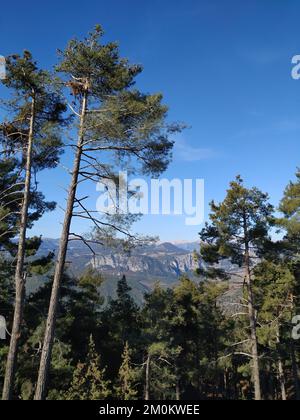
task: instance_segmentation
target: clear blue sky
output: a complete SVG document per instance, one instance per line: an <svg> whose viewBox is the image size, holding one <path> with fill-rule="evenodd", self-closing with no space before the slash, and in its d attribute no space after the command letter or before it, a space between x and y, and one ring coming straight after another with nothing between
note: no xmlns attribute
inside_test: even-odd
<svg viewBox="0 0 300 420"><path fill-rule="evenodd" d="M0 54L5 55L30 49L41 66L51 67L56 62L56 48L63 48L68 40L74 36L83 37L96 23L101 23L106 31L106 40L119 40L122 53L132 61L143 64L145 69L143 75L138 78L138 87L147 92L161 91L170 107L169 120L183 120L192 127L184 133L175 149L174 160L166 174L167 178L204 178L206 185L206 206L211 199L222 200L229 181L237 174L241 174L248 183L269 192L273 203L277 204L288 181L293 178L296 167L300 165L300 83L291 78L291 57L300 53L299 28L300 0L151 0L92 0L67 2L54 0L48 2L15 0L1 4L0 29ZM153 217L146 217L135 228L140 231L159 236L164 240L187 239L195 240L201 227L186 227L182 217ZM49 200L57 200L63 207L65 193L61 187L66 187L68 179L61 169L40 175L40 187L44 189ZM50 237L58 237L63 213L58 209L55 213L46 216L36 225L34 232ZM77 230L86 230L86 226L76 225ZM64 156L64 163L68 164L68 156Z"/></svg>

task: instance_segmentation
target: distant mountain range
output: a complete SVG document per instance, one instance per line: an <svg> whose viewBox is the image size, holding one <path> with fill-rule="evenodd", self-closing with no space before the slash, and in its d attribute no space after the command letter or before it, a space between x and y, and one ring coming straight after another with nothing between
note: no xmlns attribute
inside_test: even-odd
<svg viewBox="0 0 300 420"><path fill-rule="evenodd" d="M195 278L195 270L200 266L194 256L194 252L199 250L200 243L194 242L186 242L184 241L159 243L136 248L129 255L123 252L98 246L95 247L96 257L94 257L92 253L82 241L71 241L69 245L67 259L69 272L75 276L80 275L87 267L92 266L98 270L104 277L104 283L102 289L102 293L106 296L114 297L118 280L125 274L132 289L132 293L137 301L141 301L145 293L151 290L156 282L160 282L163 287L169 287L177 283L180 276L185 274ZM44 239L39 251L39 255L45 255L51 252L57 253L59 245L59 239ZM35 279L31 279L28 286L31 291L35 290L40 284L41 280Z"/></svg>
<svg viewBox="0 0 300 420"><path fill-rule="evenodd" d="M67 263L69 273L77 278L87 267L91 266L98 270L103 276L104 282L100 291L103 296L115 298L116 293L117 283L124 274L132 290L132 295L138 303L142 303L144 294L150 291L157 281L164 287L170 287L174 286L182 275L186 275L193 279L199 281L199 277L195 274L196 269L200 267L199 262L195 257L195 251L199 252L200 246L200 242L189 242L185 241L165 242L135 248L130 255L115 249L110 249L100 246L93 247L96 253L95 257L85 244L80 241L71 241L68 248ZM229 261L224 261L221 266L228 272L232 272L231 287L230 286L231 294L239 293L240 285L240 278L235 276L237 268L232 266ZM44 239L39 251L39 255L46 255L50 252L57 254L59 243L59 239ZM34 291L43 284L44 280L39 278L33 278L28 280L28 292Z"/></svg>

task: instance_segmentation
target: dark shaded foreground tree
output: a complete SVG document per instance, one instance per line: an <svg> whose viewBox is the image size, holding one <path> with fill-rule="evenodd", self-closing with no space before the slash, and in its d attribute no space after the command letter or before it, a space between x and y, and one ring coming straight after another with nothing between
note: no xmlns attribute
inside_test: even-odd
<svg viewBox="0 0 300 420"><path fill-rule="evenodd" d="M277 375L281 397L282 400L287 400L288 390L288 378L286 372L286 367L288 360L286 349L288 349L291 336L291 297L295 284L295 278L292 272L287 265L281 264L279 258L274 261L263 261L256 266L254 271L253 290L255 305L257 311L258 335L258 339L264 354L262 363L270 369L273 369L275 376Z"/></svg>
<svg viewBox="0 0 300 420"><path fill-rule="evenodd" d="M296 180L289 183L284 192L284 195L280 203L279 209L282 215L277 221L278 226L283 229L285 235L282 242L282 250L280 256L283 264L288 267L293 274L295 279L293 288L290 294L290 317L292 319L300 313L300 170L298 169L296 173ZM292 365L293 379L296 399L300 401L300 393L299 348L299 344L300 343L289 337L288 343L290 348L289 354ZM289 324L290 329L293 327Z"/></svg>
<svg viewBox="0 0 300 420"><path fill-rule="evenodd" d="M15 246L12 241L12 240L16 234L17 228L17 223L19 219L21 198L22 198L22 190L23 184L18 160L12 157L3 158L3 152L1 157L0 166L0 251L3 255L7 252L10 252Z"/></svg>
<svg viewBox="0 0 300 420"><path fill-rule="evenodd" d="M97 336L101 341L101 337L107 337L100 345L101 352L106 366L109 377L116 378L119 372L120 366L122 362L122 354L127 343L130 348L135 346L140 342L141 328L140 309L131 295L132 290L127 281L124 275L118 282L115 299L110 299L106 308L102 311L101 318L101 325ZM138 358L135 358L135 363L139 362Z"/></svg>
<svg viewBox="0 0 300 420"><path fill-rule="evenodd" d="M121 59L116 43L101 44L102 30L98 25L95 30L83 41L72 40L61 55L61 62L57 69L66 76L66 85L70 87L74 96L79 103L79 111L74 110L76 103L70 106L77 120L78 134L77 143L74 147L75 153L71 181L68 194L67 205L56 266L38 378L35 399L40 400L46 396L46 385L54 337L57 308L70 235L71 222L74 215L92 220L97 230L101 231L105 226L110 231L124 232L121 226L105 223L92 215L83 204L84 199L76 197L79 183L85 180L95 181L116 180L116 162L120 163L117 168L124 166L135 172L141 171L145 173L159 175L168 165L173 144L169 139L169 134L179 130L177 126L166 126L167 107L162 104L162 95L146 95L133 88L135 77L142 71L140 66L130 65L126 59ZM78 211L73 212L75 204ZM108 159L112 165L107 164Z"/></svg>
<svg viewBox="0 0 300 420"><path fill-rule="evenodd" d="M59 91L50 73L38 69L29 51L25 51L23 56L15 55L7 58L7 76L3 82L12 93L11 98L4 103L9 112L9 119L0 125L0 138L4 162L9 162L11 155L18 160L20 178L19 182L23 182L23 188L19 189L17 197L15 187L8 192L15 195L11 202L18 206L18 211L9 210L4 219L8 226L8 235L6 239L13 233L18 233L18 247L15 257L16 262L15 275L15 306L13 324L7 361L5 379L2 396L4 400L10 399L12 395L19 340L23 331L21 331L25 293L25 285L27 274L25 269L26 243L26 231L33 221L41 217L44 212L54 209L54 203L45 203L42 195L36 192L36 188L32 181L33 176L42 169L56 167L62 144L57 130L64 122L62 115L67 108L62 102ZM12 228L9 224L17 222ZM30 214L31 207L35 210Z"/></svg>
<svg viewBox="0 0 300 420"><path fill-rule="evenodd" d="M171 400L202 399L208 399L213 397L220 398L223 367L219 360L225 353L231 321L226 319L218 303L219 299L226 290L226 284L205 283L199 285L184 277L174 289L165 290L157 284L153 292L145 296L145 305L142 311L143 324L142 337L143 359L142 381L144 385L144 399Z"/></svg>
<svg viewBox="0 0 300 420"><path fill-rule="evenodd" d="M87 357L89 340L90 336L98 333L100 325L100 310L104 300L98 292L102 281L98 274L89 269L77 280L65 275L63 286L61 290L61 299L58 311L57 329L49 378L50 391L48 399L65 399L71 384L74 371L79 364L85 361ZM39 279L41 286L46 280L45 284L27 296L24 317L24 324L23 333L19 343L20 347L18 367L15 382L14 397L20 399L32 399L34 394L36 375L38 369L43 336L45 328L45 320L47 313L47 305L51 296L52 278ZM0 300L1 308L5 309L4 316L12 312L12 302L13 294L7 287L11 281L11 277L7 278L7 284L3 282L1 276L0 290L4 289L6 292ZM4 361L1 356L0 367L0 387L2 388ZM7 347L3 346L0 354L7 355ZM34 282L38 288L39 282Z"/></svg>

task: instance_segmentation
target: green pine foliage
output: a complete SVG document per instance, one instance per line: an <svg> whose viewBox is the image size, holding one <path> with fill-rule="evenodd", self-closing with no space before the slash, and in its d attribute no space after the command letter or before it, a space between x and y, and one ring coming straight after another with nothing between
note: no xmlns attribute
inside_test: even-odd
<svg viewBox="0 0 300 420"><path fill-rule="evenodd" d="M118 399L128 401L137 399L137 370L133 366L131 360L131 352L129 347L128 342L126 342L122 356L122 363L120 367L118 379L118 383L115 389L116 396Z"/></svg>
<svg viewBox="0 0 300 420"><path fill-rule="evenodd" d="M88 352L86 360L83 364L79 362L73 374L73 377L70 388L67 394L67 400L106 400L110 394L109 381L105 380L105 369L102 369L100 365L100 357L96 351L94 340L93 340L92 335L90 338Z"/></svg>

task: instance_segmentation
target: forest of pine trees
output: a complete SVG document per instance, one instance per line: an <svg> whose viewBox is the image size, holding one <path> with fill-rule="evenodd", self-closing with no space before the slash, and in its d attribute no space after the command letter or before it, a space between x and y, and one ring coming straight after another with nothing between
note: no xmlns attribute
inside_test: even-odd
<svg viewBox="0 0 300 420"><path fill-rule="evenodd" d="M59 51L58 63L53 72L41 69L29 50L7 58L7 77L3 81L9 96L2 104L6 115L0 126L0 313L7 321L7 340L0 340L0 389L3 400L222 400L300 400L300 342L292 335L294 317L300 314L300 170L287 186L276 208L271 205L269 196L255 187L248 188L240 175L230 183L222 203L211 202L208 222L200 233L201 247L195 255L201 268L197 272L197 280L183 276L175 287L167 289L157 282L153 290L145 295L141 306L135 302L125 276L119 279L116 298L106 301L99 291L103 281L102 274L89 267L78 279L70 274L67 263L67 249L71 241L80 240L92 251L95 244L123 245L124 253L150 239L131 234L131 226L137 219L130 215L95 215L86 204L85 184L104 180L116 180L119 170L125 167L130 173L158 176L166 170L171 159L173 135L183 129L184 125L167 123L167 110L161 94L144 94L135 87L135 79L143 69L121 57L116 43L102 44L103 29L99 25L83 40L71 40L64 51ZM38 184L39 172L58 168L63 152L71 156L70 183L66 193L66 206L58 255L37 256L43 238L30 236L30 229L45 213L55 209L57 203L47 202ZM74 218L89 220L92 227L91 233L84 235L73 232ZM31 294L26 290L26 283L32 276L43 279L43 285ZM235 279L233 294L232 275Z"/></svg>

